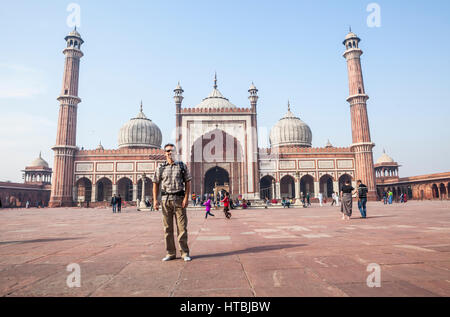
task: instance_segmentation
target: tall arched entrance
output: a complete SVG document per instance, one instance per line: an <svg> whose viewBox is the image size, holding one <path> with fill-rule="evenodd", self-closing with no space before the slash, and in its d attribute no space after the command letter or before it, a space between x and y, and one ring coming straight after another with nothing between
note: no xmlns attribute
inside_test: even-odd
<svg viewBox="0 0 450 317"><path fill-rule="evenodd" d="M439 187L440 189L440 195L441 199L447 199L447 193L445 185L442 182Z"/></svg>
<svg viewBox="0 0 450 317"><path fill-rule="evenodd" d="M120 179L117 183L117 187L118 193L121 197L122 201L128 201L128 202L133 200L133 186L132 181L128 178L125 177Z"/></svg>
<svg viewBox="0 0 450 317"><path fill-rule="evenodd" d="M110 179L104 177L97 181L97 201L100 202L104 201L108 201L111 199L112 195L112 183Z"/></svg>
<svg viewBox="0 0 450 317"><path fill-rule="evenodd" d="M230 182L229 177L229 173L224 169L218 166L217 166L208 170L205 175L204 180L204 185L205 193L209 194L213 194L214 192L214 188L216 185L221 186L228 185Z"/></svg>
<svg viewBox="0 0 450 317"><path fill-rule="evenodd" d="M333 179L330 175L326 174L327 175L323 175L320 179L320 191L323 195L323 197L327 197L330 198L332 197L333 189Z"/></svg>
<svg viewBox="0 0 450 317"><path fill-rule="evenodd" d="M310 193L310 197L314 197L315 194L314 189L314 178L310 175L305 175L301 178L300 183L300 190L303 194L305 197L307 193Z"/></svg>
<svg viewBox="0 0 450 317"><path fill-rule="evenodd" d="M260 179L260 195L261 199L263 199L267 198L270 200L274 198L273 185L273 184L275 181L275 180L272 176L268 175L267 175Z"/></svg>
<svg viewBox="0 0 450 317"><path fill-rule="evenodd" d="M243 153L243 148L240 142L233 136L220 129L215 129L204 134L193 143L191 149L190 166L189 166L193 180L191 187L191 191L199 194L213 193L216 177L219 185L229 184L230 196L235 197L241 194L245 194L248 182L247 179L247 168ZM254 182L259 186L259 178ZM254 190L260 190L254 187Z"/></svg>
<svg viewBox="0 0 450 317"><path fill-rule="evenodd" d="M288 175L285 175L280 181L280 188L281 198L295 198L295 180L292 176Z"/></svg>
<svg viewBox="0 0 450 317"><path fill-rule="evenodd" d="M432 198L434 199L438 199L439 197L439 192L438 188L436 184L433 184L432 187Z"/></svg>
<svg viewBox="0 0 450 317"><path fill-rule="evenodd" d="M76 182L76 190L77 196L75 200L77 202L81 201L82 202L91 202L92 185L91 181L87 178L83 177Z"/></svg>

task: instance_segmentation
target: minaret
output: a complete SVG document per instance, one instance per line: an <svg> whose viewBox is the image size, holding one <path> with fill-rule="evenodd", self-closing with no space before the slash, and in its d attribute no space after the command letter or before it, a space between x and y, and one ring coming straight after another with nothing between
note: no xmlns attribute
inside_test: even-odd
<svg viewBox="0 0 450 317"><path fill-rule="evenodd" d="M257 94L258 93L258 89L255 86L253 82L252 83L249 90L248 91L250 95L249 94L249 98L252 110L256 113L256 110L257 102L259 98Z"/></svg>
<svg viewBox="0 0 450 317"><path fill-rule="evenodd" d="M65 37L67 46L63 51L65 58L65 64L63 78L63 82L61 94L57 99L60 103L57 131L56 143L53 149L55 153L54 162L54 175L49 206L53 207L72 206L73 202L74 168L74 155L77 150L76 143L77 108L81 100L78 96L79 68L81 58L84 55L80 49L84 42L76 28Z"/></svg>
<svg viewBox="0 0 450 317"><path fill-rule="evenodd" d="M260 200L260 192L259 169L259 163L258 165L259 159L258 145L257 124L257 102L259 98L258 94L258 90L253 82L252 83L248 91L249 93L249 98L251 106L251 122L252 128L253 150L254 154L253 155L253 164L252 162L254 179L255 189L255 198Z"/></svg>
<svg viewBox="0 0 450 317"><path fill-rule="evenodd" d="M360 39L350 30L343 43L347 49L343 55L347 61L349 81L349 96L347 100L350 104L352 132L352 150L355 154L355 181L359 179L368 186L368 200L376 200L376 192L375 177L372 148L376 145L371 141L366 101L370 98L365 93L360 57L363 53L359 46Z"/></svg>
<svg viewBox="0 0 450 317"><path fill-rule="evenodd" d="M182 117L181 112L181 108L183 99L184 99L183 95L182 95L184 91L180 85L179 81L178 84L174 91L175 94L174 97L176 108L176 141L175 139L176 150L179 155L181 155L181 136L182 138L181 131Z"/></svg>

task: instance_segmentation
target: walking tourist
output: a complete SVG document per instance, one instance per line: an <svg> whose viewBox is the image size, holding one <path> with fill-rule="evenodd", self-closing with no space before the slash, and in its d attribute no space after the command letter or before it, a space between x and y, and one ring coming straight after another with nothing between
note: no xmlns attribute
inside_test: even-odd
<svg viewBox="0 0 450 317"><path fill-rule="evenodd" d="M113 212L114 213L116 213L116 211L118 199L116 196L116 194L114 194L111 200L111 204Z"/></svg>
<svg viewBox="0 0 450 317"><path fill-rule="evenodd" d="M333 206L336 202L336 195L333 191L332 196L332 201L331 206Z"/></svg>
<svg viewBox="0 0 450 317"><path fill-rule="evenodd" d="M388 195L389 199L388 197L389 204L392 204L393 200L393 194L392 190L389 190Z"/></svg>
<svg viewBox="0 0 450 317"><path fill-rule="evenodd" d="M117 198L117 209L118 213L121 213L122 201L122 199L119 193L119 196Z"/></svg>
<svg viewBox="0 0 450 317"><path fill-rule="evenodd" d="M352 193L354 189L350 184L350 180L346 180L344 185L342 186L341 193L341 197L340 197L342 202L341 205L342 219L345 220L345 219L349 220L352 214Z"/></svg>
<svg viewBox="0 0 450 317"><path fill-rule="evenodd" d="M385 191L383 191L383 201L386 206L387 203L387 192Z"/></svg>
<svg viewBox="0 0 450 317"><path fill-rule="evenodd" d="M153 179L153 193L155 210L159 210L160 203L162 202L162 210L165 238L165 243L167 254L163 259L164 262L176 259L176 251L174 237L174 230L173 219L175 216L178 235L178 240L181 251L181 257L186 261L191 261L189 254L187 224L187 215L186 210L188 203L191 181L192 178L185 164L181 161L175 162L173 157L175 145L167 143L164 147L166 159L166 162L157 169ZM161 202L156 198L161 187Z"/></svg>
<svg viewBox="0 0 450 317"><path fill-rule="evenodd" d="M196 206L197 200L196 201L197 198L195 192L193 192L192 197L191 196L194 207Z"/></svg>
<svg viewBox="0 0 450 317"><path fill-rule="evenodd" d="M205 219L207 219L208 215L212 216L216 216L210 212L211 208L211 199L209 199L205 202L204 206L206 207L206 212Z"/></svg>
<svg viewBox="0 0 450 317"><path fill-rule="evenodd" d="M320 205L322 208L323 204L323 196L322 192L319 192L318 196Z"/></svg>
<svg viewBox="0 0 450 317"><path fill-rule="evenodd" d="M366 185L361 182L363 181L359 180L357 181L358 201L358 207L360 211L361 215L362 218L366 218L366 211L367 195L368 189Z"/></svg>
<svg viewBox="0 0 450 317"><path fill-rule="evenodd" d="M310 194L308 191L306 197L307 202L307 206L311 206L310 199Z"/></svg>
<svg viewBox="0 0 450 317"><path fill-rule="evenodd" d="M339 206L339 194L337 191L335 194L336 204L336 206Z"/></svg>

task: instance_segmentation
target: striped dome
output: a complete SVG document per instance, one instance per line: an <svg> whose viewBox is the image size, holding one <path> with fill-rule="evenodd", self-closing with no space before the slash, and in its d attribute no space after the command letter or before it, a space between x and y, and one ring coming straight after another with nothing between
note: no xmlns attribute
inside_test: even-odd
<svg viewBox="0 0 450 317"><path fill-rule="evenodd" d="M160 148L162 141L162 135L161 131L158 126L145 116L142 110L142 103L141 105L141 109L137 117L133 118L122 126L119 133L118 144L120 148Z"/></svg>
<svg viewBox="0 0 450 317"><path fill-rule="evenodd" d="M290 110L290 106L288 103L288 111L284 117L280 120L277 123L271 130L270 135L270 139L271 147L287 146L291 146L312 147L312 134L311 130L308 125L301 120L293 114Z"/></svg>

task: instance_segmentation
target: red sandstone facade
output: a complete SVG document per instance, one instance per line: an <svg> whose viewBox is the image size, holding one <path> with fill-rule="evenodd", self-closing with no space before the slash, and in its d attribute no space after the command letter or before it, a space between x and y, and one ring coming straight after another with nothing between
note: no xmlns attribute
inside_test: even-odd
<svg viewBox="0 0 450 317"><path fill-rule="evenodd" d="M211 193L212 186L227 184L233 197L240 196L247 199L259 200L266 197L279 199L286 197L298 199L308 192L315 198L320 192L330 198L333 192L338 192L346 179L352 180L353 186L358 178L369 187L369 199L376 199L375 178L372 149L374 145L371 141L366 102L369 98L365 93L360 58L362 51L358 48L359 40L355 34L349 32L344 43L346 50L343 56L347 59L350 95L347 100L350 104L352 128L352 143L350 147L337 148L329 144L322 148L303 146L282 146L266 149L258 148L257 121L258 89L252 84L249 90L250 107L235 107L217 89L217 78L215 78L213 91L200 105L190 108L182 108L183 90L179 83L174 92L176 123L176 147L181 160L186 162L193 177L191 190L197 194ZM64 51L66 58L62 94L57 100L61 101L56 144L53 148L55 152L54 178L50 206L69 206L77 203L95 205L108 203L113 194L120 194L124 200L133 203L145 197L151 198L151 178L160 164L164 161L164 152L158 144L152 148L128 147L106 150L100 145L96 150L79 150L76 146L76 130L78 95L79 62L83 54L79 49L83 41L76 30L66 37L67 47ZM143 114L141 104L141 112L136 119L147 120ZM145 193L141 192L143 180L145 181Z"/></svg>

